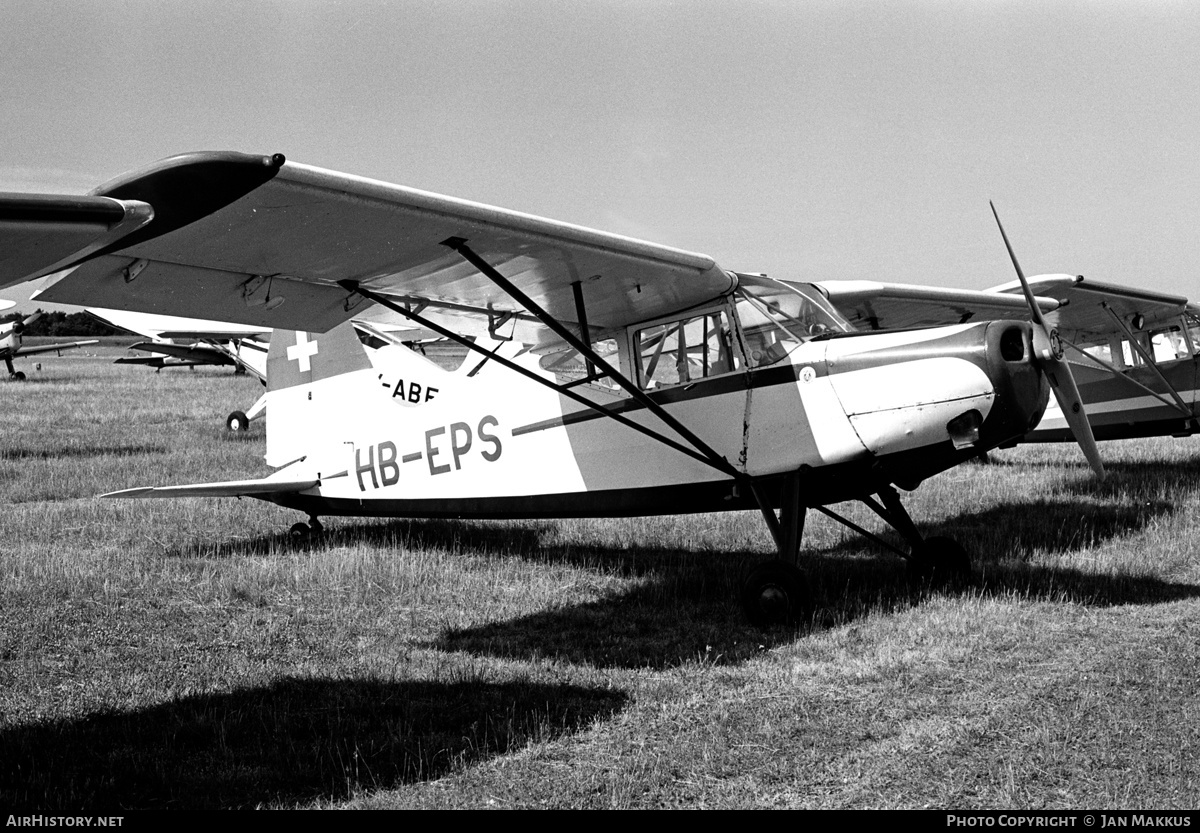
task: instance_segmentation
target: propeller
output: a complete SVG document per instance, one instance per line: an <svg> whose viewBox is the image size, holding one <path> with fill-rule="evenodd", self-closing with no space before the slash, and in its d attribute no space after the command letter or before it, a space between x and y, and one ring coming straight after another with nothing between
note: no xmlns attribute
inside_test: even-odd
<svg viewBox="0 0 1200 833"><path fill-rule="evenodd" d="M13 327L12 333L13 332L19 335L23 333L26 328L42 316L43 313L40 310L17 322Z"/></svg>
<svg viewBox="0 0 1200 833"><path fill-rule="evenodd" d="M1056 328L1051 328L1043 316L1002 225L994 204L988 201L1010 257L1016 271L1033 319L1033 345L1035 362L1040 366L1050 385L1075 439L1083 451L1092 469L1102 481L1105 476L1105 472L1093 434L1079 392L1068 363L1064 358L1062 343Z"/></svg>

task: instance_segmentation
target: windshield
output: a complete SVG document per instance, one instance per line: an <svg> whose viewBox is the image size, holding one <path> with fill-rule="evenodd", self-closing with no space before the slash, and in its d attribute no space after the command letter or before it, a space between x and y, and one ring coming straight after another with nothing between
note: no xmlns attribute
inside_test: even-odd
<svg viewBox="0 0 1200 833"><path fill-rule="evenodd" d="M817 289L811 285L787 283L762 276L739 275L739 285L735 293L736 306L751 364L756 367L773 364L787 355L803 342L826 333L853 332L853 328Z"/></svg>

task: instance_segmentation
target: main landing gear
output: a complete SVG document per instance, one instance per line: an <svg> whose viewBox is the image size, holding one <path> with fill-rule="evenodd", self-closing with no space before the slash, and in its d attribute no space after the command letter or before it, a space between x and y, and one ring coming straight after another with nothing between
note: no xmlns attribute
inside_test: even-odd
<svg viewBox="0 0 1200 833"><path fill-rule="evenodd" d="M755 494L778 548L779 558L760 564L752 570L742 586L741 600L745 614L751 623L761 628L795 627L811 619L815 611L811 588L804 572L798 565L800 544L807 509L801 487L800 475L797 471L786 479L779 500L780 509L777 517L756 485ZM924 584L943 584L968 578L971 571L969 556L960 544L947 537L923 537L916 527L891 486L884 486L875 496L865 495L859 498L904 538L910 549L906 553L824 506L814 508L906 559L910 577Z"/></svg>

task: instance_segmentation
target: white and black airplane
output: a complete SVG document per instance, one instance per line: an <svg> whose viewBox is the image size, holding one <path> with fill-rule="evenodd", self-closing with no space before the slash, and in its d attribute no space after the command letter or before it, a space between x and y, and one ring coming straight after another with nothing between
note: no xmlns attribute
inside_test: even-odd
<svg viewBox="0 0 1200 833"><path fill-rule="evenodd" d="M743 587L743 605L754 622L794 621L807 613L809 593L797 561L806 512L815 509L869 535L830 506L861 500L901 535L903 547L870 536L905 557L921 576L968 570L967 554L951 540L921 534L896 492L1027 433L1042 418L1052 389L1095 469L1103 472L1070 370L1031 293L1019 319L896 332L858 333L816 286L725 270L710 257L520 213L289 162L282 157L213 152L172 157L104 184L85 197L0 195L0 243L36 237L42 256L24 250L16 269L0 262L0 285L61 272L41 295L46 301L202 317L274 328L269 357L267 463L277 470L261 480L131 489L113 497L251 496L303 511L316 531L321 517L334 515L505 518L638 515L758 509L775 539L779 557L754 569ZM480 361L434 396L398 389L374 367L347 323L372 303L477 353ZM484 345L500 343L526 346L502 351Z"/></svg>

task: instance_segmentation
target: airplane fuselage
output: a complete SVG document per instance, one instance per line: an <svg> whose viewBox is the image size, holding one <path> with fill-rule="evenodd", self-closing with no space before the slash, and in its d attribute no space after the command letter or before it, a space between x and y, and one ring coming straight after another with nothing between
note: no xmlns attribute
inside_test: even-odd
<svg viewBox="0 0 1200 833"><path fill-rule="evenodd" d="M302 456L320 482L314 490L269 498L314 515L361 515L513 517L639 515L749 508L755 500L735 477L502 368L490 366L474 377L446 373L434 399L397 397L404 380L384 379L375 368L364 367L316 382L291 386L269 392L268 462L278 466ZM1026 432L1042 416L1048 388L1030 361L1028 324L997 322L912 332L845 336L807 341L774 364L651 389L650 396L739 472L767 488L799 470L808 506L839 502L894 482L911 489L922 480ZM603 385L579 386L595 403L669 435L657 417L638 401ZM295 338L288 361L306 359L328 336L280 333ZM314 450L311 425L344 425L336 441Z"/></svg>

